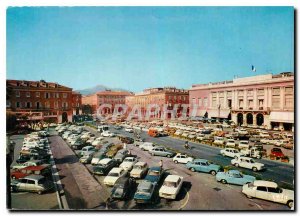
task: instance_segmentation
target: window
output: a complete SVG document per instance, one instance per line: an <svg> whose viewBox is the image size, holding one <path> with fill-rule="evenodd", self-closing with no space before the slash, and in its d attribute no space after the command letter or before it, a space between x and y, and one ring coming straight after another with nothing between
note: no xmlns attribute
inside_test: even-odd
<svg viewBox="0 0 300 216"><path fill-rule="evenodd" d="M45 103L45 108L50 108L50 103L51 102L47 101Z"/></svg>
<svg viewBox="0 0 300 216"><path fill-rule="evenodd" d="M16 102L16 108L20 108L21 107L21 103L20 102Z"/></svg>
<svg viewBox="0 0 300 216"><path fill-rule="evenodd" d="M202 106L202 99L200 98L198 98L198 105L201 106Z"/></svg>
<svg viewBox="0 0 300 216"><path fill-rule="evenodd" d="M20 91L16 91L16 97L20 97Z"/></svg>
<svg viewBox="0 0 300 216"><path fill-rule="evenodd" d="M59 98L59 93L56 93L56 98Z"/></svg>
<svg viewBox="0 0 300 216"><path fill-rule="evenodd" d="M29 180L28 178L27 183L28 184L35 184L35 181L33 180Z"/></svg>
<svg viewBox="0 0 300 216"><path fill-rule="evenodd" d="M230 99L228 99L227 104L229 108L232 108L232 100Z"/></svg>
<svg viewBox="0 0 300 216"><path fill-rule="evenodd" d="M67 98L67 93L63 93L63 98Z"/></svg>
<svg viewBox="0 0 300 216"><path fill-rule="evenodd" d="M258 95L264 95L264 89L258 89L257 92Z"/></svg>
<svg viewBox="0 0 300 216"><path fill-rule="evenodd" d="M280 96L278 95L273 95L272 98L272 108L280 108Z"/></svg>
<svg viewBox="0 0 300 216"><path fill-rule="evenodd" d="M203 100L203 106L206 107L208 106L208 103L207 98L206 96Z"/></svg>
<svg viewBox="0 0 300 216"><path fill-rule="evenodd" d="M212 107L216 107L217 105L217 100L218 99L214 98L212 100Z"/></svg>
<svg viewBox="0 0 300 216"><path fill-rule="evenodd" d="M196 98L192 98L192 104L196 104Z"/></svg>
<svg viewBox="0 0 300 216"><path fill-rule="evenodd" d="M59 108L57 107L59 106L57 101L55 101L54 104L55 109Z"/></svg>
<svg viewBox="0 0 300 216"><path fill-rule="evenodd" d="M36 107L37 109L41 108L41 103L40 102L36 102Z"/></svg>
<svg viewBox="0 0 300 216"><path fill-rule="evenodd" d="M280 88L273 88L272 91L272 95L280 95Z"/></svg>
<svg viewBox="0 0 300 216"><path fill-rule="evenodd" d="M40 92L36 92L36 97L40 98L38 97L40 97Z"/></svg>
<svg viewBox="0 0 300 216"><path fill-rule="evenodd" d="M248 106L249 108L253 108L253 100L251 99L249 100L248 101Z"/></svg>
<svg viewBox="0 0 300 216"><path fill-rule="evenodd" d="M29 98L30 96L30 92L26 92L26 97Z"/></svg>
<svg viewBox="0 0 300 216"><path fill-rule="evenodd" d="M258 191L267 192L267 188L266 187L258 186L257 189Z"/></svg>
<svg viewBox="0 0 300 216"><path fill-rule="evenodd" d="M239 99L239 108L243 108L244 104L243 103L243 99Z"/></svg>
<svg viewBox="0 0 300 216"><path fill-rule="evenodd" d="M288 95L286 96L285 97L285 105L284 103L285 107L286 108L293 108L294 106L294 100L293 96Z"/></svg>
<svg viewBox="0 0 300 216"><path fill-rule="evenodd" d="M63 105L62 107L64 108L68 108L68 103L67 102L63 102L62 106Z"/></svg>
<svg viewBox="0 0 300 216"><path fill-rule="evenodd" d="M267 190L268 188L268 192L275 193L281 193L281 192L280 188L278 188L268 187Z"/></svg>
<svg viewBox="0 0 300 216"><path fill-rule="evenodd" d="M45 94L45 98L48 99L50 98L50 95L47 91Z"/></svg>
<svg viewBox="0 0 300 216"><path fill-rule="evenodd" d="M26 102L26 108L31 108L31 102Z"/></svg>

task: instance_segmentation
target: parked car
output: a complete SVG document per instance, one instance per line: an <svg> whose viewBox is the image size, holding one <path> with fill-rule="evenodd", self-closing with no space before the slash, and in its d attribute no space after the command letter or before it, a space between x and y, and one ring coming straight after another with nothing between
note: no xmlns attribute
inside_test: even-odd
<svg viewBox="0 0 300 216"><path fill-rule="evenodd" d="M280 158L285 157L285 156L280 148L272 148L271 151L270 156L275 156L273 157Z"/></svg>
<svg viewBox="0 0 300 216"><path fill-rule="evenodd" d="M216 145L224 145L225 141L223 137L215 137L214 142L212 142Z"/></svg>
<svg viewBox="0 0 300 216"><path fill-rule="evenodd" d="M145 178L145 180L147 180L156 184L158 184L161 179L162 179L164 172L163 168L161 167L152 167L150 168L149 168L148 172Z"/></svg>
<svg viewBox="0 0 300 216"><path fill-rule="evenodd" d="M123 143L130 144L134 143L134 139L130 137L123 136L119 136L120 141Z"/></svg>
<svg viewBox="0 0 300 216"><path fill-rule="evenodd" d="M194 158L188 156L188 155L180 153L179 153L174 157L173 158L173 162L176 163L181 163L185 164L194 160Z"/></svg>
<svg viewBox="0 0 300 216"><path fill-rule="evenodd" d="M153 143L149 142L144 142L143 144L139 146L140 149L144 151L149 151L155 147L155 145Z"/></svg>
<svg viewBox="0 0 300 216"><path fill-rule="evenodd" d="M40 166L29 166L18 170L12 171L10 175L12 179L18 179L23 178L30 175L41 175L45 177L50 175L51 173L50 167L44 166L38 165Z"/></svg>
<svg viewBox="0 0 300 216"><path fill-rule="evenodd" d="M235 148L236 144L234 139L228 139L226 143L225 147L231 148Z"/></svg>
<svg viewBox="0 0 300 216"><path fill-rule="evenodd" d="M176 153L167 149L163 147L156 147L152 148L150 151L149 149L149 153L153 156L162 156L170 158L173 157Z"/></svg>
<svg viewBox="0 0 300 216"><path fill-rule="evenodd" d="M108 186L113 186L118 179L127 175L127 171L119 167L118 168L114 167L116 168L112 168L112 169L104 179L104 184Z"/></svg>
<svg viewBox="0 0 300 216"><path fill-rule="evenodd" d="M288 149L292 149L290 150L294 149L294 147L293 143L289 142L289 143L283 145L283 148Z"/></svg>
<svg viewBox="0 0 300 216"><path fill-rule="evenodd" d="M93 158L93 156L94 152L89 152L91 153L85 153L79 160L80 163L86 164L90 164Z"/></svg>
<svg viewBox="0 0 300 216"><path fill-rule="evenodd" d="M161 187L159 191L159 196L166 199L171 199L175 200L182 186L183 182L183 177L176 175L168 175L164 181L162 186Z"/></svg>
<svg viewBox="0 0 300 216"><path fill-rule="evenodd" d="M86 146L85 142L83 140L79 138L77 138L77 139L70 142L71 148L75 150L80 150Z"/></svg>
<svg viewBox="0 0 300 216"><path fill-rule="evenodd" d="M134 199L136 203L152 203L153 201L153 197L156 184L152 182L147 180L144 180L138 185L136 193L134 195Z"/></svg>
<svg viewBox="0 0 300 216"><path fill-rule="evenodd" d="M119 178L115 183L112 189L111 194L111 198L114 199L119 199L124 200L128 199L135 186L136 183L134 179L129 177L124 177L126 176Z"/></svg>
<svg viewBox="0 0 300 216"><path fill-rule="evenodd" d="M131 133L133 133L133 128L128 127L124 129L126 130L124 131Z"/></svg>
<svg viewBox="0 0 300 216"><path fill-rule="evenodd" d="M145 162L140 162L142 161L138 162L133 166L133 168L130 173L130 176L134 178L141 178L145 175L147 174L148 168L148 164Z"/></svg>
<svg viewBox="0 0 300 216"><path fill-rule="evenodd" d="M94 153L95 152L95 148L92 146L86 146L84 147L83 147L80 153L81 156L88 154Z"/></svg>
<svg viewBox="0 0 300 216"><path fill-rule="evenodd" d="M20 155L18 159L15 161L19 164L21 164L26 162L30 160L31 158L31 156L29 155Z"/></svg>
<svg viewBox="0 0 300 216"><path fill-rule="evenodd" d="M257 179L253 176L249 175L245 175L240 172L241 171L235 170L230 170L226 172L218 172L216 175L216 179L218 182L222 182L224 184L231 184L242 185L250 183L252 183Z"/></svg>
<svg viewBox="0 0 300 216"><path fill-rule="evenodd" d="M106 175L110 170L118 165L117 161L116 161L113 159L107 158L103 158L105 159L100 160L95 167L94 165L93 168L93 173L95 174L102 175Z"/></svg>
<svg viewBox="0 0 300 216"><path fill-rule="evenodd" d="M246 195L249 199L253 197L270 201L285 204L292 208L294 203L294 191L281 188L274 182L268 181L257 180L252 183L244 185L242 189L242 193Z"/></svg>
<svg viewBox="0 0 300 216"><path fill-rule="evenodd" d="M41 160L31 160L29 161L28 161L22 164L18 164L13 166L12 168L13 170L17 169L21 169L29 166L38 166L43 164ZM45 165L43 166L49 166L49 164Z"/></svg>
<svg viewBox="0 0 300 216"><path fill-rule="evenodd" d="M109 131L103 131L101 134L101 136L106 137L114 137L115 135L115 134Z"/></svg>
<svg viewBox="0 0 300 216"><path fill-rule="evenodd" d="M97 152L94 154L92 159L91 162L92 165L97 165L100 161L102 159L106 158L106 152L104 151L101 151Z"/></svg>
<svg viewBox="0 0 300 216"><path fill-rule="evenodd" d="M129 152L127 149L122 149L121 150L120 149L114 157L114 158L118 163L122 163L122 161L126 158L124 157L128 156Z"/></svg>
<svg viewBox="0 0 300 216"><path fill-rule="evenodd" d="M248 150L249 146L249 141L245 140L241 140L239 143L238 148L241 149L247 148Z"/></svg>
<svg viewBox="0 0 300 216"><path fill-rule="evenodd" d="M133 157L126 157L120 165L119 167L125 169L123 170L130 171L133 167L133 165L137 163L138 159L137 161L137 158Z"/></svg>
<svg viewBox="0 0 300 216"><path fill-rule="evenodd" d="M198 172L202 172L209 173L213 175L215 175L221 170L221 166L214 164L210 163L208 160L202 159L196 159L191 162L188 162L186 165L187 168L194 172L196 171Z"/></svg>
<svg viewBox="0 0 300 216"><path fill-rule="evenodd" d="M241 167L249 169L252 169L254 172L259 171L264 169L264 164L256 162L251 158L249 157L238 157L240 158L236 158L231 160L231 164L235 165L237 167Z"/></svg>
<svg viewBox="0 0 300 216"><path fill-rule="evenodd" d="M221 149L220 152L223 156L231 157L233 158L237 158L243 155L243 154L238 151L237 149L231 148L224 148L226 149Z"/></svg>
<svg viewBox="0 0 300 216"><path fill-rule="evenodd" d="M278 147L283 147L283 146L288 144L291 142L288 140L276 140L278 141L273 144Z"/></svg>
<svg viewBox="0 0 300 216"><path fill-rule="evenodd" d="M11 191L14 192L24 191L31 192L38 192L36 193L41 194L44 192L48 191L52 189L54 185L51 181L46 180L44 176L38 175L30 175L20 179L11 181Z"/></svg>

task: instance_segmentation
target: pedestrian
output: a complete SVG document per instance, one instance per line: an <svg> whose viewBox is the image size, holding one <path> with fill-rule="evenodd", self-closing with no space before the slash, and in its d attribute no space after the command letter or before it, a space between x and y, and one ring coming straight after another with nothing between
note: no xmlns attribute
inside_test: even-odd
<svg viewBox="0 0 300 216"><path fill-rule="evenodd" d="M163 162L164 161L160 160L159 165L162 169L163 167Z"/></svg>
<svg viewBox="0 0 300 216"><path fill-rule="evenodd" d="M123 149L126 149L127 147L125 142L123 145Z"/></svg>

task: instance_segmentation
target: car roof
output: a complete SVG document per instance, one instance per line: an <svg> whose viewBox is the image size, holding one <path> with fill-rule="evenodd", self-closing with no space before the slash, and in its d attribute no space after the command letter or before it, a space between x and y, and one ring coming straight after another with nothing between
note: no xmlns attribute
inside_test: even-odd
<svg viewBox="0 0 300 216"><path fill-rule="evenodd" d="M229 170L228 173L233 174L240 174L240 171L238 170Z"/></svg>
<svg viewBox="0 0 300 216"><path fill-rule="evenodd" d="M37 171L42 170L48 167L46 166L41 165L37 166L29 166L21 169L24 170L30 170Z"/></svg>
<svg viewBox="0 0 300 216"><path fill-rule="evenodd" d="M150 167L149 171L150 170L153 170L160 171L162 168L158 166L156 167Z"/></svg>
<svg viewBox="0 0 300 216"><path fill-rule="evenodd" d="M166 181L173 182L177 182L178 180L179 179L183 177L176 175L168 175L165 180Z"/></svg>
<svg viewBox="0 0 300 216"><path fill-rule="evenodd" d="M238 149L232 148L224 148L227 149L232 150L236 150Z"/></svg>
<svg viewBox="0 0 300 216"><path fill-rule="evenodd" d="M259 186L272 187L276 187L274 188L278 187L277 183L269 181L259 180L257 180L253 182L254 186Z"/></svg>
<svg viewBox="0 0 300 216"><path fill-rule="evenodd" d="M26 179L24 178L29 179L39 180L45 177L41 175L30 175L25 177L23 178Z"/></svg>
<svg viewBox="0 0 300 216"><path fill-rule="evenodd" d="M135 157L127 157L123 160L130 159L135 159Z"/></svg>
<svg viewBox="0 0 300 216"><path fill-rule="evenodd" d="M146 164L146 162L140 161L135 164L136 165L142 165L142 166Z"/></svg>
<svg viewBox="0 0 300 216"><path fill-rule="evenodd" d="M150 188L153 183L147 180L143 180L138 186L139 189L146 189Z"/></svg>
<svg viewBox="0 0 300 216"><path fill-rule="evenodd" d="M194 162L207 162L209 160L203 159L195 159Z"/></svg>
<svg viewBox="0 0 300 216"><path fill-rule="evenodd" d="M98 162L102 164L106 164L113 159L109 158L105 158L103 159L102 159Z"/></svg>
<svg viewBox="0 0 300 216"><path fill-rule="evenodd" d="M113 168L110 172L117 172L118 173L122 171L123 169L119 167L117 167Z"/></svg>

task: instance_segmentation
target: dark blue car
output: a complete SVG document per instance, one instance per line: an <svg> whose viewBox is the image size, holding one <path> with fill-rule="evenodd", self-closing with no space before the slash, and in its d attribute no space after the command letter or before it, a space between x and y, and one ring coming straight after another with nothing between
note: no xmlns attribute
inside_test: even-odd
<svg viewBox="0 0 300 216"><path fill-rule="evenodd" d="M151 167L148 172L146 178L145 176L145 180L147 180L154 183L158 183L161 179L163 175L163 171L164 172L162 168L163 167Z"/></svg>

